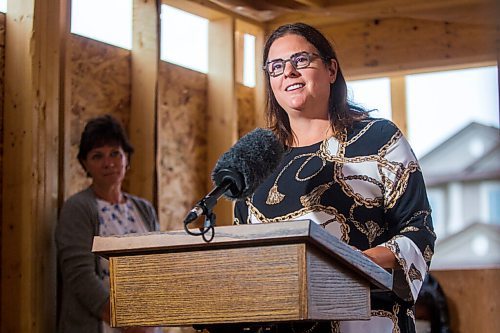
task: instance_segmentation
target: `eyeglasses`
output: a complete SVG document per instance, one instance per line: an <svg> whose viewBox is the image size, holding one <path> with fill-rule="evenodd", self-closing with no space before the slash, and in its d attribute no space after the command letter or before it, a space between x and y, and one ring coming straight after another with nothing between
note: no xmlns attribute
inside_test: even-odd
<svg viewBox="0 0 500 333"><path fill-rule="evenodd" d="M269 61L263 66L263 69L268 72L271 77L276 77L284 73L285 65L286 67L286 62L290 62L295 69L302 69L308 67L313 59L320 56L318 54L310 53L304 51L293 54L290 58L285 60L281 59L277 59Z"/></svg>

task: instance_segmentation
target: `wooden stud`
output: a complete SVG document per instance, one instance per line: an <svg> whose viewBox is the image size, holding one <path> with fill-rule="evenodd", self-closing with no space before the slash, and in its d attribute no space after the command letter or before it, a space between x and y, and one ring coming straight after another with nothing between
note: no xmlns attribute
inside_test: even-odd
<svg viewBox="0 0 500 333"><path fill-rule="evenodd" d="M156 137L157 83L159 55L159 17L160 5L156 0L133 0L133 45L131 55L132 81L131 110L129 128L130 138L135 150L131 160L130 179L130 192L154 202L156 174Z"/></svg>
<svg viewBox="0 0 500 333"><path fill-rule="evenodd" d="M235 30L235 72L236 82L242 84L243 84L244 75L244 35L245 33L239 30Z"/></svg>
<svg viewBox="0 0 500 333"><path fill-rule="evenodd" d="M235 27L235 20L231 17L227 17L209 21L209 59L208 82L208 119L207 123L208 163L208 189L213 187L210 175L217 161L223 153L227 151L235 142L237 138L237 124L236 107L235 84L235 41L234 37ZM232 203L221 198L218 203L215 211L217 215L217 225L224 225L232 224L233 219L233 215L232 211L233 207Z"/></svg>
<svg viewBox="0 0 500 333"><path fill-rule="evenodd" d="M66 11L67 2L60 0L28 0L10 2L6 25L5 92L3 195L2 234L2 313L1 332L55 332L56 268L53 235L57 218L59 106L60 87L61 47L61 22L67 22Z"/></svg>
<svg viewBox="0 0 500 333"><path fill-rule="evenodd" d="M407 120L406 97L406 85L405 76L396 76L390 78L391 105L392 113L392 120L399 128L406 137L408 135Z"/></svg>
<svg viewBox="0 0 500 333"><path fill-rule="evenodd" d="M263 29L259 29L255 34L256 39L255 40L255 72L256 70L255 77L256 82L255 87L255 121L257 127L267 127L266 121L267 122L265 113L267 96L266 93L265 82L266 78L264 72L262 68L263 65L262 60L264 48L265 40L265 32Z"/></svg>
<svg viewBox="0 0 500 333"><path fill-rule="evenodd" d="M59 147L60 151L59 158L59 173L58 196L58 207L61 208L65 200L72 194L70 185L72 180L71 173L72 171L71 164L75 157L71 153L71 127L72 83L71 79L72 75L71 70L71 25L70 21L71 15L71 7L69 1L65 1L64 8L60 9L65 11L66 20L61 20L61 32L62 36L61 41L61 66L60 70L61 76L61 81L60 110L59 115L60 119L59 134Z"/></svg>

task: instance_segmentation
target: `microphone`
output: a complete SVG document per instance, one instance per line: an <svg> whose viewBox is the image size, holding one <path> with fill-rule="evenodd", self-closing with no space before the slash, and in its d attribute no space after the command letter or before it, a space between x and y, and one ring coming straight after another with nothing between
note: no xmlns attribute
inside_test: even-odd
<svg viewBox="0 0 500 333"><path fill-rule="evenodd" d="M284 154L284 147L272 131L267 129L257 128L244 136L239 140L226 152L219 158L212 172L212 179L215 185L211 192L198 202L187 215L184 221L185 224L192 222L200 216L209 214L217 202L220 197L224 195L227 199L235 201L242 200L251 195L257 188L278 166Z"/></svg>

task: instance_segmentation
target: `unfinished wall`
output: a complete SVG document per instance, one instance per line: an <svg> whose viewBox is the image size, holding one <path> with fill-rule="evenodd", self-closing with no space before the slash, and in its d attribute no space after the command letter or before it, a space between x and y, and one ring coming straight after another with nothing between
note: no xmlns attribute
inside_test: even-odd
<svg viewBox="0 0 500 333"><path fill-rule="evenodd" d="M88 186L90 182L76 158L81 134L87 121L91 118L108 113L113 115L122 122L124 126L128 129L131 96L130 87L131 83L130 66L130 51L90 39L76 35L71 35L69 46L70 60L68 65L70 73L71 104L69 136L70 143L68 160L69 168L68 179L66 179L67 193L71 195Z"/></svg>
<svg viewBox="0 0 500 333"><path fill-rule="evenodd" d="M441 285L446 296L450 314L451 326L452 332L457 333L480 332L499 332L500 328L500 291L498 287L500 279L500 268L495 269L452 270L440 271L433 271L431 272Z"/></svg>
<svg viewBox="0 0 500 333"><path fill-rule="evenodd" d="M256 124L255 117L255 107L254 88L248 87L241 84L236 84L236 92L238 115L238 136L239 138L255 128ZM263 112L264 110L262 107L262 110L258 110L258 112Z"/></svg>
<svg viewBox="0 0 500 333"><path fill-rule="evenodd" d="M207 75L161 61L159 70L158 97L158 147L157 151L158 175L158 213L162 230L178 230L183 228L182 222L185 216L195 203L207 193L206 180L209 176L207 166L207 152L206 127L207 117L206 110L207 88Z"/></svg>
<svg viewBox="0 0 500 333"><path fill-rule="evenodd" d="M206 162L206 117L207 75L161 61L159 72L157 132L158 136L157 149L158 179L157 183L158 211L162 230L181 229L184 216L194 203L206 194L206 180L209 175ZM68 196L90 185L90 180L84 173L76 158L81 133L87 120L93 117L107 113L111 113L119 119L129 128L130 103L131 99L130 90L130 51L76 35L71 35L69 71L70 72L71 94L70 133L69 137L70 145L68 160L69 170L66 182ZM242 109L244 114L253 112L250 106L251 92L243 87L241 99ZM246 120L245 124L249 124L251 120Z"/></svg>

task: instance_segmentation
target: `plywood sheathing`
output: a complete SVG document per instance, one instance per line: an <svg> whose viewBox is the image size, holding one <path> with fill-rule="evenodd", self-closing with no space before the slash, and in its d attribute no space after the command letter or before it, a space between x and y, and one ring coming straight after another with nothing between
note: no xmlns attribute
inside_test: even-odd
<svg viewBox="0 0 500 333"><path fill-rule="evenodd" d="M85 174L76 157L78 152L80 137L86 123L90 119L97 116L110 113L122 122L125 128L128 128L131 96L130 87L131 83L130 66L130 51L112 46L104 43L76 35L71 35L70 46L70 60L71 102L70 125L70 149L69 164L70 168L69 177L66 181L68 187L65 192L71 195L85 188L90 184L90 180Z"/></svg>
<svg viewBox="0 0 500 333"><path fill-rule="evenodd" d="M207 75L164 62L160 62L160 67L158 99L158 212L162 230L169 230L182 229L184 217L194 204L207 193L207 140L206 136L207 128L206 120L207 80Z"/></svg>
<svg viewBox="0 0 500 333"><path fill-rule="evenodd" d="M236 96L237 100L238 120L238 136L239 138L246 134L252 130L256 127L255 114L255 107L254 88L248 87L241 84L236 84Z"/></svg>

